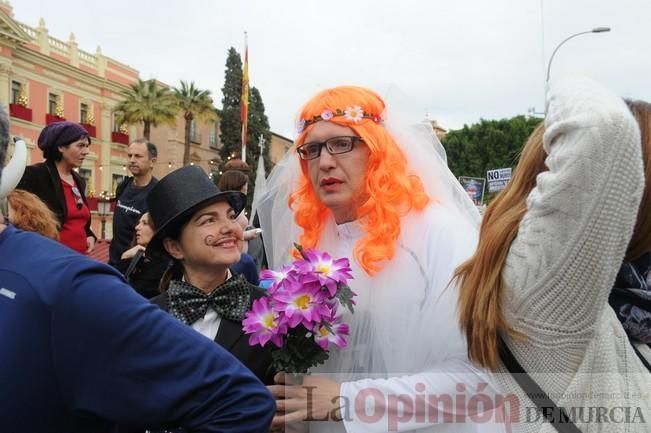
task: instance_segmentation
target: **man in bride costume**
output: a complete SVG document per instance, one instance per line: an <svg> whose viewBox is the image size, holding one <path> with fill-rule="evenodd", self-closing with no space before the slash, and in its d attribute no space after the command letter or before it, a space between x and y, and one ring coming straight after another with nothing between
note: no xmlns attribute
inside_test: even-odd
<svg viewBox="0 0 651 433"><path fill-rule="evenodd" d="M456 267L472 255L476 246L480 215L447 167L445 152L428 124L400 126L379 95L362 87L344 86L322 91L307 102L299 114L295 145L269 175L268 190L258 204L270 267L276 269L290 261L292 242L328 252L333 257L350 257L354 277L349 286L357 293L355 314L341 311L350 328L347 348L331 352L329 360L298 386L280 373L270 391L276 396L278 409L273 426L294 430L297 422L310 421L309 431L385 432L389 431L476 432L509 431L504 399L491 387L488 375L468 362L466 344L457 324L457 288L449 282Z"/></svg>

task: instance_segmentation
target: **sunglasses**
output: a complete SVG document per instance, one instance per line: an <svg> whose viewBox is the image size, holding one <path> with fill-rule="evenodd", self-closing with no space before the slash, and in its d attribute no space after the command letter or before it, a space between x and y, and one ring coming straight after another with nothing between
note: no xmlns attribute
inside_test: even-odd
<svg viewBox="0 0 651 433"><path fill-rule="evenodd" d="M330 155L334 155L346 153L352 151L356 142L364 140L360 137L354 136L340 136L338 137L333 137L323 142L311 142L305 143L297 148L296 150L300 158L304 160L311 160L319 157L324 146Z"/></svg>
<svg viewBox="0 0 651 433"><path fill-rule="evenodd" d="M72 189L73 194L75 195L76 201L76 206L77 210L81 210L82 206L83 206L83 202L81 194L79 190L76 186L73 186Z"/></svg>

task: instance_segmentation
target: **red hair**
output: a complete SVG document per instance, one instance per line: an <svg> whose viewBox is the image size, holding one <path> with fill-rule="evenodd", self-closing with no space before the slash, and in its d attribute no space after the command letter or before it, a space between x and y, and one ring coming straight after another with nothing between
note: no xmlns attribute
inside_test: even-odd
<svg viewBox="0 0 651 433"><path fill-rule="evenodd" d="M381 269L380 261L393 259L395 251L395 243L400 234L401 217L413 209L422 210L429 202L429 198L425 192L420 178L408 172L407 160L401 149L384 127L376 123L371 119L363 119L358 124L342 116L337 116L328 121L350 128L363 139L369 150L367 170L364 174L365 194L360 194L366 199L356 208L356 215L366 233L355 245L354 256L362 267L371 276ZM304 230L299 242L305 247L316 247L329 212L320 200L309 179L306 161L301 160L301 175L298 187L290 196L289 205L294 211L295 222ZM300 119L311 119L327 109L333 112L356 106L360 106L366 115L381 115L385 107L384 101L374 92L364 88L352 86L342 86L321 91L305 104L300 114ZM303 144L311 125L297 137L296 146Z"/></svg>
<svg viewBox="0 0 651 433"><path fill-rule="evenodd" d="M32 193L18 189L11 192L7 198L12 211L11 223L22 230L35 232L55 240L59 240L59 224L55 215L39 197Z"/></svg>

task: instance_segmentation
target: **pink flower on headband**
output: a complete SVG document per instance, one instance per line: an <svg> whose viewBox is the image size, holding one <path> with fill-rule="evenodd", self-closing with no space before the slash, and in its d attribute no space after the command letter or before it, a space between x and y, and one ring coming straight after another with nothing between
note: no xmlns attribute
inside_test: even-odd
<svg viewBox="0 0 651 433"><path fill-rule="evenodd" d="M361 108L361 107L357 105L352 107L347 107L345 111L344 112L344 116L347 120L351 120L355 122L355 123L359 123L364 117L364 112Z"/></svg>
<svg viewBox="0 0 651 433"><path fill-rule="evenodd" d="M358 123L365 119L369 119L379 125L382 121L380 115L370 113L366 114L358 104L352 107L348 107L343 111L338 108L333 112L332 110L328 109L323 110L321 114L306 119L300 118L296 125L296 129L299 134L303 132L309 126L320 121L329 121L333 118L343 116L346 120Z"/></svg>
<svg viewBox="0 0 651 433"><path fill-rule="evenodd" d="M301 119L297 122L296 129L298 133L302 133L305 128L306 124L306 123L305 119Z"/></svg>
<svg viewBox="0 0 651 433"><path fill-rule="evenodd" d="M321 116L322 120L327 121L328 121L334 117L332 111L325 109L321 114Z"/></svg>

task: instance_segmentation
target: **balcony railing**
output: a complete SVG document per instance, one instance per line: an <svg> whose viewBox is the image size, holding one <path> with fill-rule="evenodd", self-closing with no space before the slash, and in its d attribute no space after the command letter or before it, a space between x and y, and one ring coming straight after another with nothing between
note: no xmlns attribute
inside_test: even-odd
<svg viewBox="0 0 651 433"><path fill-rule="evenodd" d="M89 124L85 123L80 123L80 125L86 129L91 137L97 137L96 128L96 126L94 125Z"/></svg>
<svg viewBox="0 0 651 433"><path fill-rule="evenodd" d="M112 134L112 141L116 143L124 144L125 145L129 145L129 135L121 132L113 131Z"/></svg>
<svg viewBox="0 0 651 433"><path fill-rule="evenodd" d="M10 104L10 114L12 117L20 119L31 122L32 120L32 111L31 109L19 104Z"/></svg>
<svg viewBox="0 0 651 433"><path fill-rule="evenodd" d="M48 39L49 45L51 50L63 56L68 57L70 52L70 48L68 44L56 38L49 36Z"/></svg>
<svg viewBox="0 0 651 433"><path fill-rule="evenodd" d="M26 33L33 39L36 39L37 35L37 33L36 29L19 22L18 24L21 29Z"/></svg>
<svg viewBox="0 0 651 433"><path fill-rule="evenodd" d="M45 117L45 121L46 125L53 123L64 121L67 119L63 117L60 117L55 114L46 113Z"/></svg>

